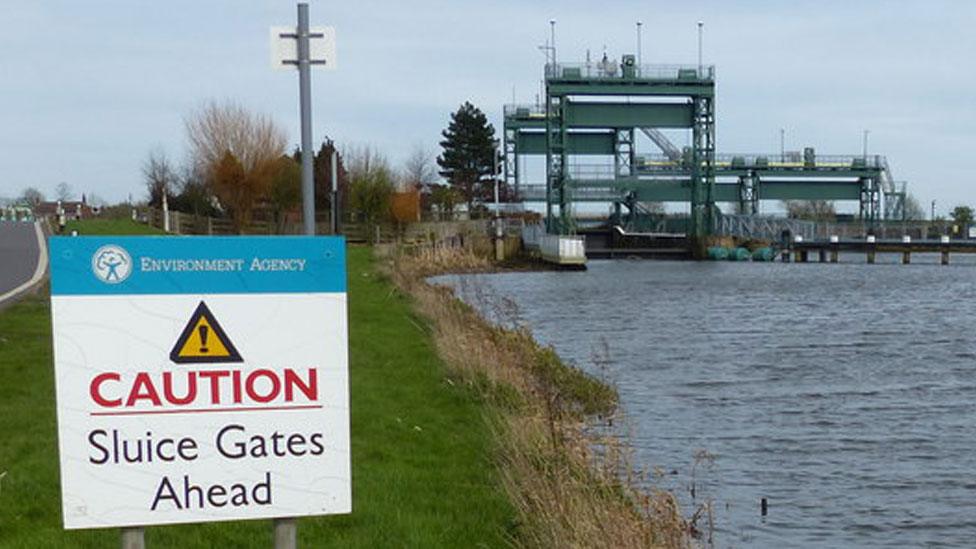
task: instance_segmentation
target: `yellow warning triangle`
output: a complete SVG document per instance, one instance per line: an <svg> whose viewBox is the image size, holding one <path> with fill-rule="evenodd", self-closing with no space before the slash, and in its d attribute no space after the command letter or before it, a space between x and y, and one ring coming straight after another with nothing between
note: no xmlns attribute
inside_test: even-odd
<svg viewBox="0 0 976 549"><path fill-rule="evenodd" d="M211 363L244 362L239 353L205 303L202 300L191 317L170 353L170 360L176 363Z"/></svg>

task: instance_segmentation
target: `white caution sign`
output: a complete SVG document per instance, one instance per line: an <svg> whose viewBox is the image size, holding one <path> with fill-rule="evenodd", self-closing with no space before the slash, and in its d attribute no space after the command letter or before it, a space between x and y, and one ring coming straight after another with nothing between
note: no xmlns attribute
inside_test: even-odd
<svg viewBox="0 0 976 549"><path fill-rule="evenodd" d="M63 511L65 528L94 528L345 513L351 512L345 255L343 239L315 237L79 237L51 239L52 306Z"/></svg>

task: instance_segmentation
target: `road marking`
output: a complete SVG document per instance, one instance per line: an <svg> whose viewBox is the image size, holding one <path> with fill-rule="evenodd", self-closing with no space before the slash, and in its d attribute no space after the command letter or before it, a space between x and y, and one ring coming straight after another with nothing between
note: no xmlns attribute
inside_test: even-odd
<svg viewBox="0 0 976 549"><path fill-rule="evenodd" d="M13 289L3 294L0 294L0 304L15 296L31 287L40 281L47 269L48 257L47 248L43 233L40 227L40 222L34 221L34 227L38 245L38 259L36 268L32 278Z"/></svg>

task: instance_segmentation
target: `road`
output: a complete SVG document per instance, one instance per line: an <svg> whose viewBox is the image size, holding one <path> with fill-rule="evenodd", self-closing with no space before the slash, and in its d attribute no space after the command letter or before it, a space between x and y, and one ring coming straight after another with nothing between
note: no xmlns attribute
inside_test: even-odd
<svg viewBox="0 0 976 549"><path fill-rule="evenodd" d="M43 276L47 266L47 255L42 233L36 224L23 222L0 222L0 306L4 305L37 283Z"/></svg>

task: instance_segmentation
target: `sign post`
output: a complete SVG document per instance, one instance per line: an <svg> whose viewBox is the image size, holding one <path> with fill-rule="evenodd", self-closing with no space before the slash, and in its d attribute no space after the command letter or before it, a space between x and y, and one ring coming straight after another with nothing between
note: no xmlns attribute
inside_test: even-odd
<svg viewBox="0 0 976 549"><path fill-rule="evenodd" d="M279 547L295 546L295 517L351 512L345 248L344 239L333 237L55 237L51 239L51 295L63 516L66 529L121 527L123 548L143 548L145 525L268 518L276 519L275 538Z"/></svg>
<svg viewBox="0 0 976 549"><path fill-rule="evenodd" d="M145 542L144 529L140 527L132 527L130 528L123 528L121 534L121 545L122 549L145 549Z"/></svg>
<svg viewBox="0 0 976 549"><path fill-rule="evenodd" d="M307 235L316 235L314 187L314 170L312 146L311 83L311 65L318 65L331 69L335 67L335 52L334 29L327 27L309 28L308 3L299 3L297 7L297 27L293 29L273 27L271 33L272 66L277 69L297 66L299 75L300 114L301 126L301 173L303 208L303 232ZM293 518L282 518L275 521L275 549L295 549L297 528Z"/></svg>
<svg viewBox="0 0 976 549"><path fill-rule="evenodd" d="M309 27L308 3L298 3L297 27L271 27L271 43L272 65L275 69L297 67L299 75L301 134L302 191L303 201L303 226L305 235L315 235L314 189L312 141L311 92L311 77L310 70L313 65L329 69L336 67L335 48L335 33L332 27Z"/></svg>
<svg viewBox="0 0 976 549"><path fill-rule="evenodd" d="M298 3L298 26L297 30L298 62L300 97L302 183L304 234L309 235L315 235L314 185L313 170L311 116L311 85L309 43L308 5L304 3Z"/></svg>

